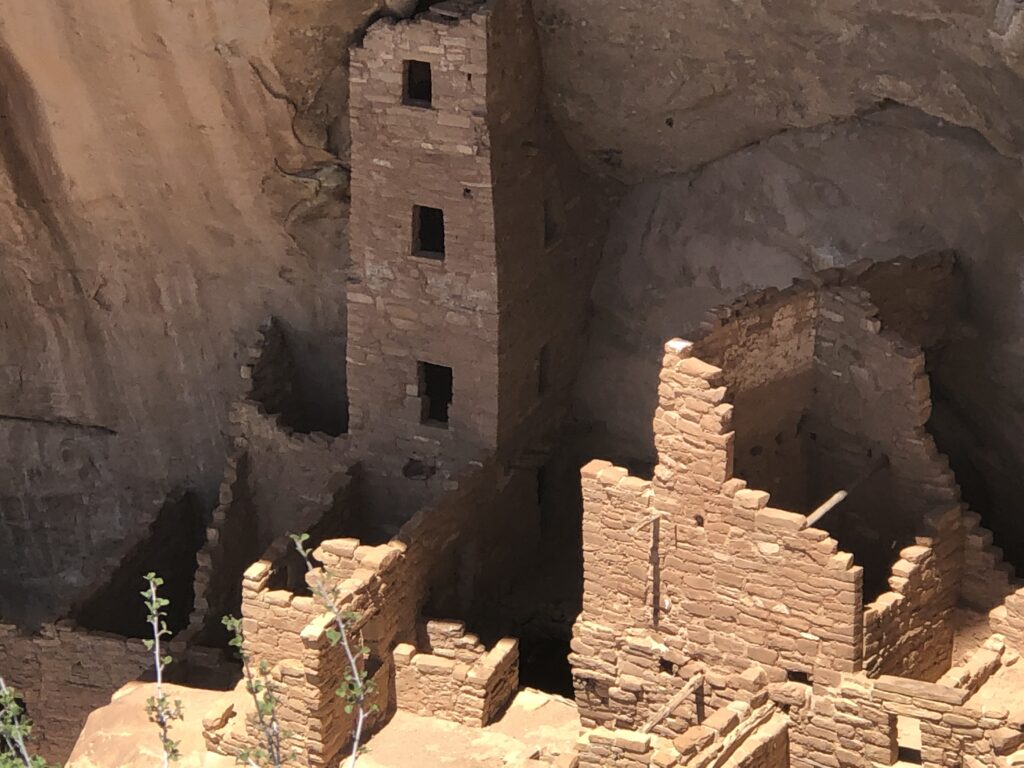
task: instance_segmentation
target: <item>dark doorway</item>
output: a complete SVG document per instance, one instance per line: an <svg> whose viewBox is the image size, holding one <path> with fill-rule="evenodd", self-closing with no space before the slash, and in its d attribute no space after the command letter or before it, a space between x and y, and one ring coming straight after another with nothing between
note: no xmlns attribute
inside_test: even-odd
<svg viewBox="0 0 1024 768"><path fill-rule="evenodd" d="M574 693L572 671L568 659L570 647L568 638L550 637L522 637L520 641L520 686L532 688L573 699Z"/></svg>

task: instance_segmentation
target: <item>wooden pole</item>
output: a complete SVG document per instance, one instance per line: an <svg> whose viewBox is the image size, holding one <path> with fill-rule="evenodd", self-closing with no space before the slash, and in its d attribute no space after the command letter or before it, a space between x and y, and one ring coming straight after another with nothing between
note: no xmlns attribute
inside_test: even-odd
<svg viewBox="0 0 1024 768"><path fill-rule="evenodd" d="M807 520L808 527L812 526L821 519L829 512L841 503L860 485L882 470L889 466L889 458L883 454L875 459L869 467L866 473L852 482L846 489L838 491L809 514Z"/></svg>
<svg viewBox="0 0 1024 768"><path fill-rule="evenodd" d="M672 713L672 711L682 703L686 697L695 691L703 684L704 678L703 673L696 673L649 721L642 726L640 733L648 733L657 725Z"/></svg>

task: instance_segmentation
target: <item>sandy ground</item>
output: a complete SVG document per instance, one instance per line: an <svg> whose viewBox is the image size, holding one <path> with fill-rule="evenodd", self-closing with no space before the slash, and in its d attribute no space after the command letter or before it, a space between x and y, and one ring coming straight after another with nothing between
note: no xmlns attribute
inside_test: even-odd
<svg viewBox="0 0 1024 768"><path fill-rule="evenodd" d="M454 766L461 768L498 768L521 765L523 761L533 756L552 757L572 751L579 731L579 719L573 704L568 700L529 689L521 690L500 721L482 729L400 712L372 739L358 763L359 768L416 768ZM111 704L91 714L66 768L149 768L160 763L160 746L154 726L147 721L144 704L153 691L150 684L131 683L116 694ZM182 758L175 765L179 768L228 768L236 765L235 759L206 752L202 737L202 718L235 693L168 686L168 696L183 700L186 720L175 724L172 737L180 742Z"/></svg>
<svg viewBox="0 0 1024 768"><path fill-rule="evenodd" d="M388 725L370 741L366 755L360 762L360 768L423 768L427 766L458 766L462 768L499 768L518 765L528 758L539 755L545 757L568 753L573 749L579 732L579 719L574 704L562 698L527 689L520 692L501 720L483 729L477 729L402 712L397 713Z"/></svg>

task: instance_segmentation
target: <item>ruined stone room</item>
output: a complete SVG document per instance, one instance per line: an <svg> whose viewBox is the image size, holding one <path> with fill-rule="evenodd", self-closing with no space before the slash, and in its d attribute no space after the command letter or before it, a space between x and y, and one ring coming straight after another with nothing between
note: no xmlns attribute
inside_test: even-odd
<svg viewBox="0 0 1024 768"><path fill-rule="evenodd" d="M1024 2L1006 0L0 0L0 768L998 768L1024 767Z"/></svg>

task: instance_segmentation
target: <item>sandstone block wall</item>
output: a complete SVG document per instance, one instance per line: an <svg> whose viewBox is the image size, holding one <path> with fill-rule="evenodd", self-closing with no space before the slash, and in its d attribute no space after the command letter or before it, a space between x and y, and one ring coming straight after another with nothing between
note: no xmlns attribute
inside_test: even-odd
<svg viewBox="0 0 1024 768"><path fill-rule="evenodd" d="M993 609L990 613L990 623L994 631L1003 634L1019 649L1024 649L1024 587L1021 587L1006 598L1003 604Z"/></svg>
<svg viewBox="0 0 1024 768"><path fill-rule="evenodd" d="M965 523L954 478L925 428L931 407L923 353L885 326L859 280L889 285L877 272L860 268L825 274L785 291L762 291L711 315L698 343L673 342L666 346L653 429L660 458L651 481L630 477L626 470L597 460L584 468L584 609L574 629L572 664L583 725L656 736L691 735L673 749L686 748L691 763L705 747L707 711L738 704L782 709L787 736L766 739L755 758L809 766L892 764L896 757L895 714L914 694L893 688L919 688L931 726L925 726L926 764L947 765L953 752L935 751L942 738L957 746L970 728L978 740L968 754L988 766L1014 743L999 712L960 711L944 720L929 701L953 700L963 705L991 672L992 658L950 672L954 607L962 592L965 556L975 563L996 559L983 537L965 549ZM829 492L851 486L847 500L810 528L805 515L772 506L770 495L733 476L740 465L765 478L798 468L820 478L802 491L809 511ZM919 296L908 308L887 303L887 311L918 340L934 340L943 321L942 310ZM862 568L840 545L846 539L868 560L887 591L865 606ZM778 402L782 430L808 431L797 448L778 440L761 451L776 424L763 414ZM758 408L762 413L747 418L758 461L738 457L740 408ZM952 260L940 255L910 265L946 287ZM856 524L879 529L903 548L876 553ZM627 756L600 734L595 742L604 751L591 760L645 760ZM1012 625L1012 598L992 615L994 628ZM661 713L655 690L684 694ZM684 686L699 674L701 701ZM800 497L800 488L790 483L783 495ZM711 364L716 354L734 367ZM595 753L588 740L580 754ZM775 348L785 364L776 368Z"/></svg>
<svg viewBox="0 0 1024 768"><path fill-rule="evenodd" d="M429 15L411 23L377 23L352 52L350 117L352 137L351 277L348 287L348 372L351 430L367 433L369 454L388 467L392 478L399 478L405 462L414 458L443 473L449 463L471 456L496 445L498 425L498 283L487 101L489 69L487 12L480 7L457 20ZM421 423L424 395L417 362L447 366L453 370L453 394L447 427ZM444 211L444 260L414 253L414 205ZM402 100L407 60L430 64L432 106L408 104ZM408 517L422 499L421 484L391 487L381 481L383 497L399 499L391 516ZM438 474L433 482L438 490L444 478Z"/></svg>
<svg viewBox="0 0 1024 768"><path fill-rule="evenodd" d="M373 26L352 54L350 115L352 130L352 203L350 235L353 261L348 288L349 388L352 432L364 436L368 483L377 507L401 523L460 471L461 463L497 449L510 457L551 432L564 415L582 352L578 339L585 326L589 294L605 225L598 196L576 168L556 128L548 120L542 97L536 42L527 3L511 0L504 2L440 2L408 24L383 21ZM447 425L421 423L427 394L417 364L442 365L452 370L452 398ZM416 205L443 212L444 254L416 252ZM431 102L410 101L404 91L409 61L430 66ZM404 470L424 482L394 483Z"/></svg>
<svg viewBox="0 0 1024 768"><path fill-rule="evenodd" d="M507 560L519 551L516 516L522 509L523 480L532 473L519 471L507 475L498 464L472 467L432 504L416 513L391 542L373 547L353 538L325 539L314 549L317 573L335 587L340 608L359 615L351 629L358 643L371 649L366 662L381 694L379 717L387 717L394 708L395 648L402 643L416 643L419 615L431 589L445 589L444 579L466 540L471 540L482 561L495 564L495 570L506 573ZM310 578L291 555L291 541L280 539L244 573L242 612L247 651L257 660L264 660L281 675L293 675L298 683L288 686L285 708L289 713L289 728L308 744L319 761L329 761L344 748L348 733L343 703L334 694L345 674L341 651L325 642L328 621L308 587ZM468 671L466 683L460 686L460 712L477 712L481 722L489 720L514 692L517 651L507 643L499 643ZM475 582L474 599L486 600L490 588L486 573L478 578L475 572L465 576ZM214 732L233 726L226 721L210 729L210 743L232 743L233 737Z"/></svg>
<svg viewBox="0 0 1024 768"><path fill-rule="evenodd" d="M255 509L249 497L248 478L250 464L247 452L238 451L228 457L225 472L219 491L219 502L212 515L206 534L206 540L196 555L197 566L193 583L193 604L187 629L179 636L179 640L213 643L221 637L221 618L229 614L236 616L240 615L242 582L241 576L253 561L252 552L258 551L258 530Z"/></svg>
<svg viewBox="0 0 1024 768"><path fill-rule="evenodd" d="M301 336L275 316L260 325L256 343L247 349L249 363L241 368L243 379L250 378L249 399L260 404L262 412L277 416L282 428L299 432L336 436L344 432L347 426L347 402L344 372L336 370L331 356L311 354L309 349L303 349Z"/></svg>
<svg viewBox="0 0 1024 768"><path fill-rule="evenodd" d="M900 558L892 567L892 575L889 580L890 590L865 607L864 668L870 675L891 674L934 681L950 667L954 635L950 612L957 594L943 595L941 590L957 586L956 559L948 553L937 553L929 547L913 546L900 551ZM945 518L955 524L957 519L955 510ZM955 541L954 535L942 537L944 541Z"/></svg>
<svg viewBox="0 0 1024 768"><path fill-rule="evenodd" d="M106 633L84 631L68 621L53 625L45 625L36 633L26 633L11 625L0 625L0 658L4 659L3 674L6 683L20 692L33 722L33 750L50 762L63 762L69 756L88 715L94 710L107 704L115 692L151 666L152 657L141 641Z"/></svg>
<svg viewBox="0 0 1024 768"><path fill-rule="evenodd" d="M514 639L502 639L489 652L475 635L467 634L461 622L428 621L425 626L429 650L419 652L413 644L400 644L394 649L396 702L397 708L473 726L486 726L510 701L518 686L518 645Z"/></svg>
<svg viewBox="0 0 1024 768"><path fill-rule="evenodd" d="M1000 604L1022 584L1015 576L1013 567L1005 561L1002 550L993 544L993 533L982 525L981 516L967 509L963 514L964 544L964 562L961 598L967 604L977 609L986 611Z"/></svg>

